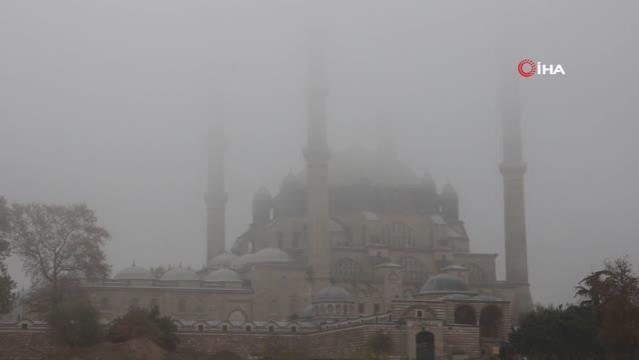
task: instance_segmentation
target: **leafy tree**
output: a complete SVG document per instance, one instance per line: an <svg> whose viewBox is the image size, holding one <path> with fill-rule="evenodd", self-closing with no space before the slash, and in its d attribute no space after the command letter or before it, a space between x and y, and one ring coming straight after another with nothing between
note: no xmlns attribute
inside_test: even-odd
<svg viewBox="0 0 639 360"><path fill-rule="evenodd" d="M510 340L516 351L523 354L561 359L588 358L598 352L594 337L594 324L591 309L585 306L569 305L565 306L539 306L521 318L519 327L511 333Z"/></svg>
<svg viewBox="0 0 639 360"><path fill-rule="evenodd" d="M5 313L9 311L15 297L14 290L16 285L9 275L5 261L9 254L9 242L4 240L4 238L9 230L9 213L6 200L4 197L0 197L0 313Z"/></svg>
<svg viewBox="0 0 639 360"><path fill-rule="evenodd" d="M383 359L386 356L392 352L393 346L392 338L387 334L379 332L370 337L367 341L366 346L367 348L374 357L374 359L379 360Z"/></svg>
<svg viewBox="0 0 639 360"><path fill-rule="evenodd" d="M577 294L582 300L582 305L591 308L594 315L596 326L596 338L610 358L626 358L631 359L638 353L639 343L639 279L633 272L632 267L627 258L621 258L614 261L606 261L604 269L592 273L583 279L577 289Z"/></svg>
<svg viewBox="0 0 639 360"><path fill-rule="evenodd" d="M73 279L81 276L92 277L105 277L109 271L102 248L104 243L109 237L109 233L97 224L97 219L93 211L85 205L81 204L66 206L38 204L34 203L25 205L14 204L9 212L10 229L7 234L13 250L22 259L25 272L31 276L37 286L50 288L50 297L49 302L54 309L61 296L60 284L65 279Z"/></svg>
<svg viewBox="0 0 639 360"><path fill-rule="evenodd" d="M161 316L156 306L150 309L133 308L121 317L115 319L108 332L108 338L113 342L122 342L138 338L145 338L150 340L167 350L175 350L179 343L179 339L176 333L178 328L173 322L172 318L165 316Z"/></svg>
<svg viewBox="0 0 639 360"><path fill-rule="evenodd" d="M85 293L77 288L72 289L66 288L64 293L65 295L58 304L48 315L48 321L55 339L62 343L73 347L94 345L102 339L102 328L99 322L99 313L91 303Z"/></svg>
<svg viewBox="0 0 639 360"><path fill-rule="evenodd" d="M160 335L156 341L158 345L167 350L175 350L180 341L177 335L177 327L170 316L161 316L157 306L153 306L150 311L149 315L151 320L156 326L160 330Z"/></svg>

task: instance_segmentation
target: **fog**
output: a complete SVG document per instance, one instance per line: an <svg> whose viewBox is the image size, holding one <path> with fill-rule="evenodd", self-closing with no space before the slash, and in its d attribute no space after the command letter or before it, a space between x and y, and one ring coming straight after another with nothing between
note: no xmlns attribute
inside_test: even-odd
<svg viewBox="0 0 639 360"><path fill-rule="evenodd" d="M169 1L165 0L59 1L0 0L0 193L11 202L88 203L112 236L105 249L115 271L134 262L145 266L180 263L199 268L205 263L206 126L213 118L226 121L227 247L250 224L251 197L262 184L274 193L287 173L302 171L306 123L304 86L307 12L302 1ZM565 67L566 76L518 78L523 107L529 270L534 301L543 303L572 301L573 287L586 273L599 267L604 259L627 255L639 267L639 172L636 163L639 146L638 73L636 69L639 3L632 1L528 1L505 11L503 1L430 1L324 0L322 21L329 100L329 142L331 149L378 146L380 139L392 142L396 152L418 175L430 170L439 188L450 181L457 189L473 252L499 253L498 270L503 279L503 214L500 164L500 80L504 71L515 71L516 62L527 57ZM26 285L18 260L11 259L11 273Z"/></svg>

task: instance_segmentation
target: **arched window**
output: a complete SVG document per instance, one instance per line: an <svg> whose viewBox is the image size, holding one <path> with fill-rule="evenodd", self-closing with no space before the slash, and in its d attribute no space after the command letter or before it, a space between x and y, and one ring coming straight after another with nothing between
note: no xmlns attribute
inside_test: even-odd
<svg viewBox="0 0 639 360"><path fill-rule="evenodd" d="M403 223L396 222L384 225L382 229L382 242L387 245L391 247L406 248L411 248L415 247L415 238L411 227Z"/></svg>
<svg viewBox="0 0 639 360"><path fill-rule="evenodd" d="M228 319L229 322L234 325L238 325L243 323L246 321L246 317L242 311L240 310L234 310L229 314Z"/></svg>
<svg viewBox="0 0 639 360"><path fill-rule="evenodd" d="M413 282L423 282L425 278L425 268L424 263L416 258L407 256L400 259L400 263L403 267L404 277L404 281Z"/></svg>
<svg viewBox="0 0 639 360"><path fill-rule="evenodd" d="M359 264L355 261L349 258L340 258L335 264L333 268L333 277L335 280L348 281L356 281L360 279L361 275L361 268Z"/></svg>
<svg viewBox="0 0 639 360"><path fill-rule="evenodd" d="M454 313L455 318L454 320L456 324L477 325L476 319L476 315L474 310L471 306L465 305L461 305L456 308Z"/></svg>
<svg viewBox="0 0 639 360"><path fill-rule="evenodd" d="M274 333L275 331L275 327L271 325L271 326L268 327L268 332L270 333Z"/></svg>

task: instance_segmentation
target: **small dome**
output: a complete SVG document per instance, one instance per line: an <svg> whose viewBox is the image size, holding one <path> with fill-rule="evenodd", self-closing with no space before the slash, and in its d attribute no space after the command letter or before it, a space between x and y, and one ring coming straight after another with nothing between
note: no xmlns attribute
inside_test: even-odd
<svg viewBox="0 0 639 360"><path fill-rule="evenodd" d="M209 267L214 268L226 267L230 267L232 264L238 257L237 255L228 252L224 252L224 253L218 255L209 260L208 265Z"/></svg>
<svg viewBox="0 0 639 360"><path fill-rule="evenodd" d="M331 302L333 303L338 302L353 302L353 298L351 294L345 289L340 287L334 286L330 286L322 289L313 296L312 301L314 303Z"/></svg>
<svg viewBox="0 0 639 360"><path fill-rule="evenodd" d="M238 269L242 267L246 264L251 263L252 258L254 257L254 253L249 253L238 257L232 261L231 268L236 269Z"/></svg>
<svg viewBox="0 0 639 360"><path fill-rule="evenodd" d="M232 270L224 268L210 272L205 278L205 281L212 282L242 282L242 279L239 274Z"/></svg>
<svg viewBox="0 0 639 360"><path fill-rule="evenodd" d="M151 272L145 268L134 265L133 266L120 270L114 277L114 279L119 280L151 280L154 278Z"/></svg>
<svg viewBox="0 0 639 360"><path fill-rule="evenodd" d="M192 270L185 268L178 267L170 270L165 273L161 278L161 280L166 281L198 281L199 279L198 275Z"/></svg>
<svg viewBox="0 0 639 360"><path fill-rule="evenodd" d="M420 291L420 294L443 293L468 293L469 289L467 285L464 280L455 276L450 275L446 274L439 274L429 278Z"/></svg>

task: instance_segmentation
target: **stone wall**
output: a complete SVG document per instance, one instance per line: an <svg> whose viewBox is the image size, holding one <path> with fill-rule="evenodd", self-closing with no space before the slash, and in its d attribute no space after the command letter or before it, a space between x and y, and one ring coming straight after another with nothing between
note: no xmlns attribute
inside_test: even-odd
<svg viewBox="0 0 639 360"><path fill-rule="evenodd" d="M406 354L406 329L397 325L381 324L367 324L365 325L325 331L308 335L308 348L312 349L313 359L347 359L364 347L367 340L376 333L380 332L388 335L392 338L394 356L390 359L398 359L402 354Z"/></svg>
<svg viewBox="0 0 639 360"><path fill-rule="evenodd" d="M47 331L41 330L19 330L0 330L0 360L37 360L45 358L52 348L49 339L49 335Z"/></svg>
<svg viewBox="0 0 639 360"><path fill-rule="evenodd" d="M305 353L308 349L308 339L303 335L281 335L261 334L239 333L180 333L181 345L182 346L204 353L212 355L225 352L229 352L238 355L243 359L247 359L253 355L262 354L267 346L277 344L299 353Z"/></svg>
<svg viewBox="0 0 639 360"><path fill-rule="evenodd" d="M397 325L383 324L366 324L358 326L329 330L307 334L281 334L275 335L264 333L220 333L183 332L179 334L181 341L181 346L212 355L228 352L238 355L243 360L262 353L268 345L277 344L298 353L307 354L313 354L312 359L324 360L333 359L347 359L363 347L369 337L378 332L382 332L391 336L393 343L393 351L395 355L390 359L401 359L400 354L406 354L405 330ZM29 360L44 359L52 349L47 332L43 330L14 330L0 330L0 360Z"/></svg>

